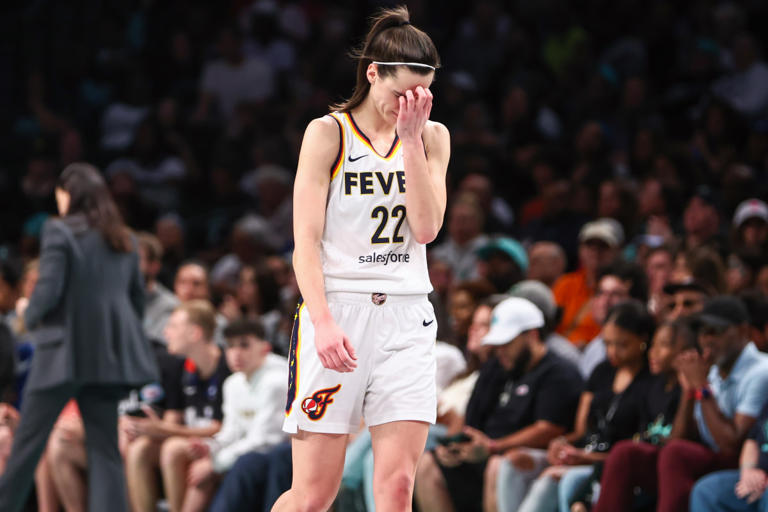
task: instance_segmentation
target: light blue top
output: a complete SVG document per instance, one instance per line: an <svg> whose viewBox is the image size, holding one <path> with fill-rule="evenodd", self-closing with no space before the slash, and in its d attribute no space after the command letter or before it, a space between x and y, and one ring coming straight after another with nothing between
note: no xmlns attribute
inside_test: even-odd
<svg viewBox="0 0 768 512"><path fill-rule="evenodd" d="M768 355L758 351L754 343L749 342L742 351L729 374L725 379L721 377L717 366L713 365L710 369L708 376L709 385L720 409L725 417L732 419L736 413L757 418L763 406L768 400ZM715 442L704 419L700 402L694 405L694 415L701 438L710 448L717 452L719 448Z"/></svg>

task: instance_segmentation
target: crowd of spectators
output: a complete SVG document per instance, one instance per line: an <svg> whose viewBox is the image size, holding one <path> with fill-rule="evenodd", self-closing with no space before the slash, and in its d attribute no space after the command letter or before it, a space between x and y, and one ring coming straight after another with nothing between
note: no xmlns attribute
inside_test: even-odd
<svg viewBox="0 0 768 512"><path fill-rule="evenodd" d="M416 478L416 497L422 511L439 510L643 510L683 510L690 497L698 512L720 500L759 500L766 487L766 416L760 416L768 378L762 351L768 350L768 204L768 42L768 4L759 1L619 2L548 0L450 2L408 1L412 22L432 36L444 62L432 87L435 99L431 118L449 127L453 147L448 176L449 201L443 230L427 250L438 325L439 421ZM162 498L172 510L230 510L241 505L264 510L290 483L290 446L276 430L281 414L264 393L280 394L270 375L284 365L298 292L292 268L292 182L304 126L352 91L355 63L347 53L365 34L367 17L383 2L263 0L33 2L4 10L0 84L0 362L0 472L12 440L25 377L35 350L16 318L15 303L34 289L41 227L55 211L53 190L61 168L74 161L91 161L102 170L125 221L138 233L148 302L143 326L157 349L163 381L133 392L121 405L121 445L133 510L146 511ZM60 417L36 475L36 502L40 510L85 510L83 428L72 405ZM351 444L338 509L370 510L370 441L362 432ZM492 313L511 325L505 338L483 342ZM434 445L434 438L465 431L470 440ZM249 395L276 417L267 418L245 404ZM718 323L688 322L704 309Z"/></svg>

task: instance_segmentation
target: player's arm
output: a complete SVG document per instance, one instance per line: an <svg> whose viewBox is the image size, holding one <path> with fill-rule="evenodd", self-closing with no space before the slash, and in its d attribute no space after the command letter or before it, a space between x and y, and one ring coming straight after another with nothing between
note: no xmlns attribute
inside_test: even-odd
<svg viewBox="0 0 768 512"><path fill-rule="evenodd" d="M403 147L406 188L406 208L408 225L415 239L420 243L429 243L436 237L442 225L446 207L447 195L445 182L450 152L450 139L448 129L442 124L428 121L432 103L432 95L430 91L419 86L415 91L406 91L405 95L400 97L400 108L397 128Z"/></svg>
<svg viewBox="0 0 768 512"><path fill-rule="evenodd" d="M302 144L294 187L293 206L294 242L293 265L298 285L315 329L315 344L321 361L324 367L340 371L351 371L356 366L351 346L345 347L345 336L331 316L325 295L324 281L322 272L321 243L324 228L326 205L330 181L330 170L337 157L340 138L338 126L333 119L326 117L313 120L307 127Z"/></svg>

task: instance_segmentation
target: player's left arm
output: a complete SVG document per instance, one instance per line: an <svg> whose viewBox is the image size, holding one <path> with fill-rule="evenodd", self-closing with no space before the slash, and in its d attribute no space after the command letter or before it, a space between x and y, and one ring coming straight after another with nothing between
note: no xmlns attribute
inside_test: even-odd
<svg viewBox="0 0 768 512"><path fill-rule="evenodd" d="M447 202L446 176L450 153L450 137L447 128L442 124L428 120L432 103L432 93L427 89L418 87L413 91L407 91L400 99L400 110L398 118L398 134L402 142L406 187L406 208L408 225L416 241L426 244L435 239L442 225Z"/></svg>

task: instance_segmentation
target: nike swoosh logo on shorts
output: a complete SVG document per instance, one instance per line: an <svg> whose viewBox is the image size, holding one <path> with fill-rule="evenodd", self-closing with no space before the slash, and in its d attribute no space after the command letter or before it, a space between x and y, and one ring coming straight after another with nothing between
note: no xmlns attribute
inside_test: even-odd
<svg viewBox="0 0 768 512"><path fill-rule="evenodd" d="M428 326L432 323L433 323L434 320L430 320L428 323L426 320L423 320L423 326Z"/></svg>
<svg viewBox="0 0 768 512"><path fill-rule="evenodd" d="M350 154L348 158L349 162L354 162L366 156L367 156L367 154L363 154L355 158L353 158Z"/></svg>

